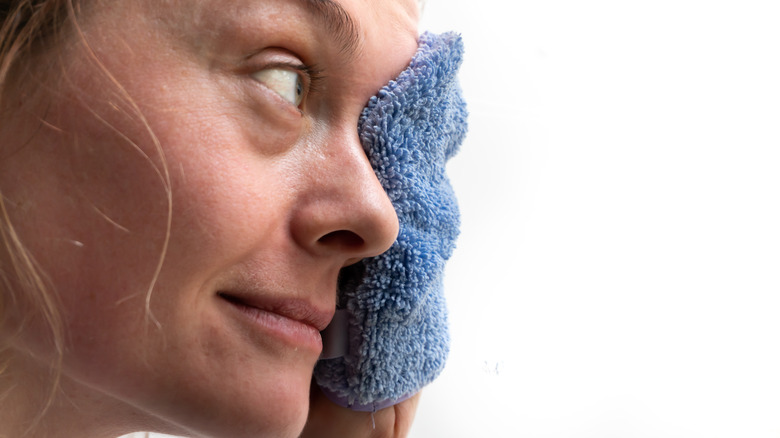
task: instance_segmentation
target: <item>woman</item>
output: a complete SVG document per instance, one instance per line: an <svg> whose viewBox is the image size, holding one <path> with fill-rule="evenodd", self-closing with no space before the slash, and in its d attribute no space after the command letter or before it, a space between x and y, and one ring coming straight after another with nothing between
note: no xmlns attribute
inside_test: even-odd
<svg viewBox="0 0 780 438"><path fill-rule="evenodd" d="M369 414L355 413L329 404L310 387L312 369L322 348L319 333L333 317L338 270L363 258L380 254L392 244L398 229L395 213L364 155L354 126L366 101L407 65L416 49L418 5L412 0L143 0L103 1L4 1L0 102L0 190L3 212L0 297L0 436L113 436L143 430L190 436L297 437L310 417L303 436L404 436L413 415L417 398L375 415L376 430Z"/></svg>

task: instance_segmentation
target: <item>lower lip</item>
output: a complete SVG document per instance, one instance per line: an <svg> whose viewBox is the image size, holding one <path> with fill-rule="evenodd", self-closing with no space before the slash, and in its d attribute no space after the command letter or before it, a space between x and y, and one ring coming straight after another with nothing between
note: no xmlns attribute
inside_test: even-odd
<svg viewBox="0 0 780 438"><path fill-rule="evenodd" d="M322 350L322 341L320 333L316 328L305 323L268 311L253 307L247 306L239 302L223 299L228 304L233 308L237 310L252 323L254 327L258 329L262 332L282 341L295 349L302 348L309 349L319 355Z"/></svg>

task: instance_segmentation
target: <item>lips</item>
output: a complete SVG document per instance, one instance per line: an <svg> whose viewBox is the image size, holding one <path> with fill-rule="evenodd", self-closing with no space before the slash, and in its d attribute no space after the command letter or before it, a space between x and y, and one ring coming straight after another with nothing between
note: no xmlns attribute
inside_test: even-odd
<svg viewBox="0 0 780 438"><path fill-rule="evenodd" d="M318 352L323 348L320 333L329 324L335 310L325 311L319 309L313 304L301 299L278 299L262 296L220 291L217 295L236 310L240 311L243 317L258 330L281 340L296 347L309 345Z"/></svg>

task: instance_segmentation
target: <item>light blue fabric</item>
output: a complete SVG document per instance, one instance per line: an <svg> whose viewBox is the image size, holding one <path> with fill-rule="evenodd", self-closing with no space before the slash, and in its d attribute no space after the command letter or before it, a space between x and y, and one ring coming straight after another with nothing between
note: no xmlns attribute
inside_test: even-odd
<svg viewBox="0 0 780 438"><path fill-rule="evenodd" d="M459 228L459 211L451 186L445 174L445 162L456 153L465 135L467 112L456 78L463 54L461 37L453 33L438 35L426 33L419 38L419 48L408 68L370 100L360 119L358 127L361 141L378 178L396 209L400 224L398 239L387 252L343 271L340 286L340 306L349 311L349 350L344 357L319 361L315 371L316 381L329 397L339 403L357 410L375 410L401 400L417 392L442 371L449 349L447 315L442 283L445 263L452 253Z"/></svg>

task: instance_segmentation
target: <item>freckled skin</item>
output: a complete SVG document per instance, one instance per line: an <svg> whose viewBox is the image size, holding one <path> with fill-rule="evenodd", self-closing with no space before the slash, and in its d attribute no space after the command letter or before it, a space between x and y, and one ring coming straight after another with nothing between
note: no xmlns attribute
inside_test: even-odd
<svg viewBox="0 0 780 438"><path fill-rule="evenodd" d="M97 436L149 430L197 436L298 436L307 418L311 375L318 353L254 331L231 313L216 292L237 289L268 297L305 300L318 308L331 309L335 304L337 274L342 267L388 249L398 232L397 219L357 140L356 124L362 107L379 88L405 68L416 48L416 2L344 0L338 2L360 27L361 47L352 57L344 55L326 27L303 9L303 2L284 0L218 2L205 0L96 2L85 8L80 30L92 53L74 35L70 43L50 50L65 60L62 69L36 70L36 81L52 86L26 94L28 111L7 115L0 128L0 147L19 150L0 159L0 189L22 239L55 286L68 336L60 395L41 422L40 436ZM41 320L32 319L12 346L8 374L18 384L5 400L17 420L38 413L52 355ZM322 70L323 81L297 108L251 75L277 61L315 65ZM147 292L154 278L154 287L146 313ZM0 424L14 424L0 413ZM0 392L9 386L0 380Z"/></svg>

